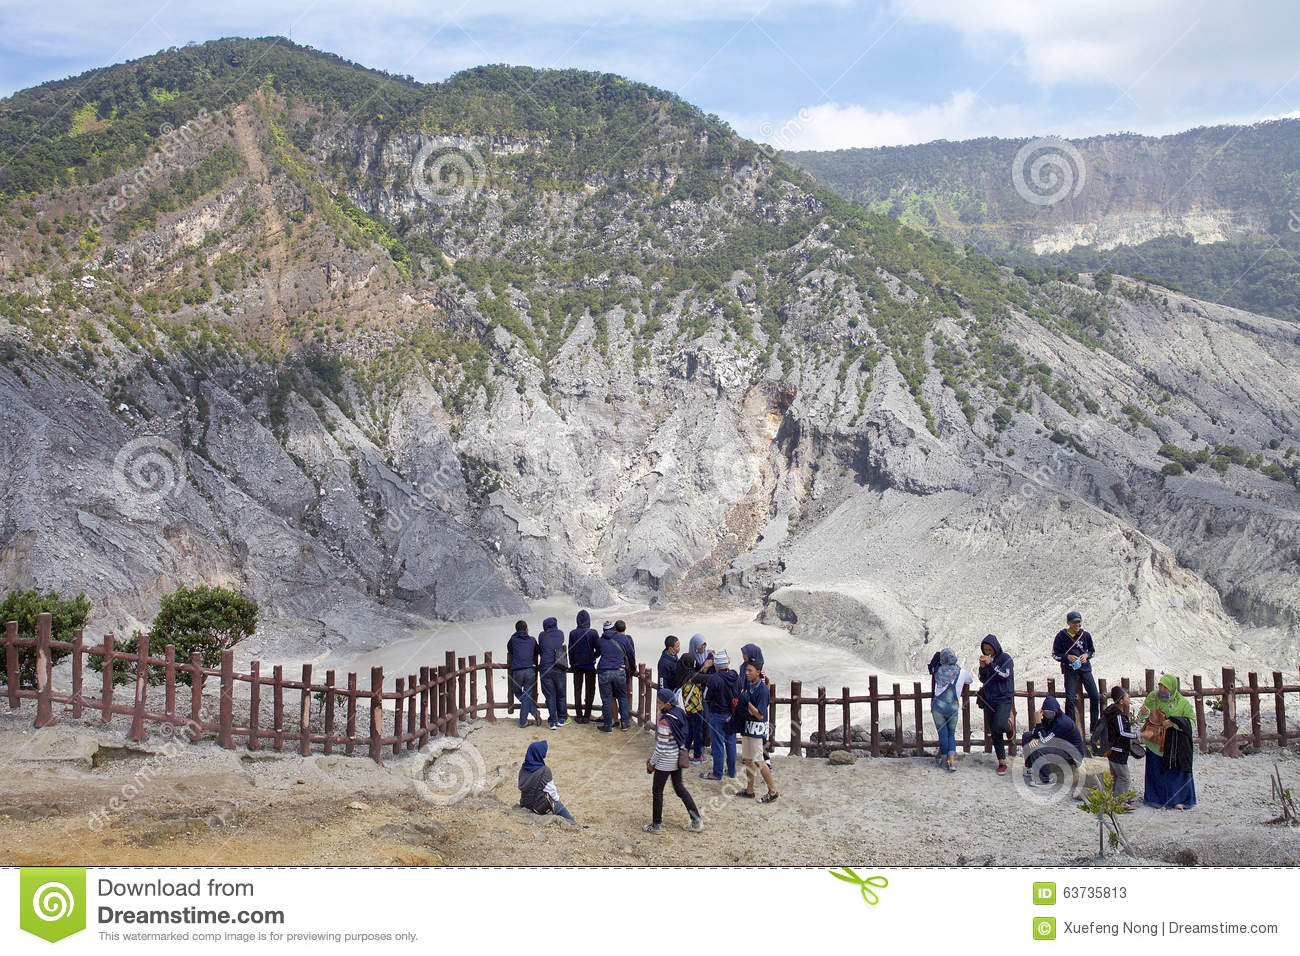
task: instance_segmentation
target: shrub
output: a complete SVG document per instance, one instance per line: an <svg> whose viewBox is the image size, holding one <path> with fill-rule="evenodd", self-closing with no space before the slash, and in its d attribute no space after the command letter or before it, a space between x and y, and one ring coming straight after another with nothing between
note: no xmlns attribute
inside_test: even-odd
<svg viewBox="0 0 1300 956"><path fill-rule="evenodd" d="M52 616L52 637L56 640L70 640L74 630L84 627L91 606L84 593L78 594L75 598L63 599L54 589L43 594L34 589L11 591L0 604L0 624L16 620L18 636L24 638L35 638L37 615L49 612ZM36 673L36 652L34 647L19 647L18 652L19 686L34 686ZM67 656L68 651L52 650L52 664Z"/></svg>
<svg viewBox="0 0 1300 956"><path fill-rule="evenodd" d="M1183 465L1178 462L1174 461L1166 463L1162 468L1161 473L1166 476L1174 476L1183 475L1186 471Z"/></svg>

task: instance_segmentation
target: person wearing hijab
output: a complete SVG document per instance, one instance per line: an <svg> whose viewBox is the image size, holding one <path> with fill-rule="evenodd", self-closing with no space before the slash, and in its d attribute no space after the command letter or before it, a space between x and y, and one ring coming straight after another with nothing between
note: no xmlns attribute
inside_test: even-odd
<svg viewBox="0 0 1300 956"><path fill-rule="evenodd" d="M706 639L702 634L697 633L691 637L689 644L689 651L695 656L697 669L704 673L706 677L712 672L714 653L708 649Z"/></svg>
<svg viewBox="0 0 1300 956"><path fill-rule="evenodd" d="M548 741L535 741L528 746L518 779L520 794L520 806L540 815L552 813L576 823L573 817L561 801L550 769L545 762L548 746Z"/></svg>
<svg viewBox="0 0 1300 956"><path fill-rule="evenodd" d="M933 682L931 712L938 732L939 748L937 763L949 772L955 772L956 734L960 701L964 688L973 682L973 677L968 670L959 665L954 650L945 648L937 655L938 659L932 672Z"/></svg>
<svg viewBox="0 0 1300 956"><path fill-rule="evenodd" d="M1195 805L1196 798L1192 767L1192 739L1195 716L1194 706L1179 692L1178 678L1166 673L1161 678L1155 690L1148 694L1137 714L1137 720L1142 723L1149 716L1166 726L1163 743L1142 739L1149 752L1146 760L1144 801L1149 805L1165 809L1186 809Z"/></svg>
<svg viewBox="0 0 1300 956"><path fill-rule="evenodd" d="M671 779L674 791L682 801L691 819L683 828L691 832L699 832L705 829L700 813L684 784L679 759L680 750L686 745L687 731L685 713L676 705L674 692L662 687L656 692L659 713L656 729L656 743L654 751L647 761L647 769L653 773L652 801L652 822L644 826L647 833L661 833L662 827L664 784Z"/></svg>
<svg viewBox="0 0 1300 956"><path fill-rule="evenodd" d="M689 650L679 656L679 674L682 680L680 691L680 705L684 710L687 721L688 737L686 746L691 755L691 763L700 763L704 760L702 755L705 742L703 696L706 675L698 670L697 657Z"/></svg>
<svg viewBox="0 0 1300 956"><path fill-rule="evenodd" d="M1014 732L1011 718L1015 692L1013 659L1002 648L996 636L989 633L982 642L978 675L982 683L980 691L980 705L984 712L985 725L990 730L997 761L997 775L1005 775L1008 771L1006 760L1006 737Z"/></svg>

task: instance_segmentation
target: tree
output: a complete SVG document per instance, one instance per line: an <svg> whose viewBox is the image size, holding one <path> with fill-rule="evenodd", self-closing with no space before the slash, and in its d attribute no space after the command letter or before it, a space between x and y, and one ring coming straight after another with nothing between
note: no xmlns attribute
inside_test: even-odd
<svg viewBox="0 0 1300 956"><path fill-rule="evenodd" d="M18 636L24 638L35 638L37 615L49 612L52 616L52 638L56 640L70 640L74 630L84 627L91 606L83 591L74 598L62 599L54 589L42 594L35 589L11 591L0 604L0 624L16 620ZM34 647L19 647L18 652L19 686L34 686L36 674L36 651ZM67 655L69 651L51 650L51 662L56 663Z"/></svg>

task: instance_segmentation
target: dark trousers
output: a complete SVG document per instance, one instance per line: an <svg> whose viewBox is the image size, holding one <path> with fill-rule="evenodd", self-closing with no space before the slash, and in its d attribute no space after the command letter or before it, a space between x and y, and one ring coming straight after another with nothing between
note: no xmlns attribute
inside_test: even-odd
<svg viewBox="0 0 1300 956"><path fill-rule="evenodd" d="M621 720L625 723L630 720L630 707L628 695L626 674L622 669L597 671L602 708L602 719L605 726L612 726L615 721L615 707L621 708Z"/></svg>
<svg viewBox="0 0 1300 956"><path fill-rule="evenodd" d="M542 676L541 682L542 690L548 707L548 722L552 727L568 719L566 700L566 690L567 674L558 667L554 667Z"/></svg>
<svg viewBox="0 0 1300 956"><path fill-rule="evenodd" d="M692 712L686 712L688 733L686 748L691 751L691 756L697 759L701 757L704 745L705 729L704 715L702 711Z"/></svg>
<svg viewBox="0 0 1300 956"><path fill-rule="evenodd" d="M1012 707L1012 700L1007 700L995 705L991 717L989 711L985 710L985 716L992 737L992 741L995 753L999 762L1005 762L1006 756L1006 739L1010 731L1009 721Z"/></svg>
<svg viewBox="0 0 1300 956"><path fill-rule="evenodd" d="M1022 739L1022 747L1026 747L1024 766L1027 773L1033 773L1036 765L1039 782L1046 784L1051 782L1053 767L1061 767L1063 762L1076 769L1080 764L1082 756L1072 745L1052 741L1028 748L1028 744L1032 737L1032 733L1025 733Z"/></svg>
<svg viewBox="0 0 1300 956"><path fill-rule="evenodd" d="M684 784L681 768L671 771L655 769L653 780L652 811L652 822L656 824L662 823L663 801L665 782L671 778L674 791L682 801L692 820L696 819L699 815L697 807Z"/></svg>
<svg viewBox="0 0 1300 956"><path fill-rule="evenodd" d="M1097 725L1099 718L1099 694L1096 682L1090 668L1081 669L1077 671L1067 668L1064 672L1065 699L1067 711L1081 731L1083 730L1082 715L1077 712L1077 692L1081 683L1089 702L1090 720L1087 732L1080 734L1086 738Z"/></svg>
<svg viewBox="0 0 1300 956"><path fill-rule="evenodd" d="M536 676L536 670L532 668L523 668L510 671L514 692L520 706L519 717L519 726L524 726L530 713L540 718L540 713L533 698L533 693Z"/></svg>
<svg viewBox="0 0 1300 956"><path fill-rule="evenodd" d="M573 671L573 681L574 687L573 702L577 718L582 721L589 720L591 716L596 689L596 673L594 669Z"/></svg>

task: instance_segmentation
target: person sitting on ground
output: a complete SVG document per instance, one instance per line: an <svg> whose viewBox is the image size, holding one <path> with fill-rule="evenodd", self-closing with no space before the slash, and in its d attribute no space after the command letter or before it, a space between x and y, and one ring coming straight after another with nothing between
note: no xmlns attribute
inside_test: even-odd
<svg viewBox="0 0 1300 956"><path fill-rule="evenodd" d="M652 800L652 822L644 827L645 832L658 833L662 830L664 784L671 779L674 791L683 803L691 820L683 829L693 832L702 831L705 827L696 805L684 784L680 756L686 740L686 721L684 712L676 706L674 692L662 687L657 692L658 716L656 727L656 746L647 762L647 770L653 773Z"/></svg>
<svg viewBox="0 0 1300 956"><path fill-rule="evenodd" d="M702 755L705 735L704 730L704 717L703 692L707 675L698 670L697 658L691 651L682 653L679 659L679 671L682 681L680 692L680 703L686 714L688 731L687 748L690 752L691 763L699 763L703 761Z"/></svg>
<svg viewBox="0 0 1300 956"><path fill-rule="evenodd" d="M745 665L745 679L739 699L739 706L746 708L746 716L741 733L742 748L741 757L746 766L747 786L738 796L745 798L755 798L755 774L760 772L767 789L767 794L760 798L759 803L773 803L779 796L774 785L772 773L763 753L768 730L768 711L770 700L770 692L761 674L761 667L757 660L750 658Z"/></svg>
<svg viewBox="0 0 1300 956"><path fill-rule="evenodd" d="M569 634L569 649L570 665L573 675L573 697L577 723L585 724L590 721L596 689L596 665L598 632L591 627L589 611L583 609L576 614L576 626Z"/></svg>
<svg viewBox="0 0 1300 956"><path fill-rule="evenodd" d="M524 727L531 712L536 723L540 725L540 713L534 700L534 688L536 680L539 651L538 641L529 634L527 622L519 619L516 623L515 632L508 641L507 652L507 663L513 692L520 705L519 726Z"/></svg>
<svg viewBox="0 0 1300 956"><path fill-rule="evenodd" d="M550 768L544 763L548 750L548 741L535 741L528 746L518 779L520 794L520 806L540 815L553 813L571 822L577 823L561 801Z"/></svg>
<svg viewBox="0 0 1300 956"><path fill-rule="evenodd" d="M1059 765L1059 760L1049 759L1053 757L1065 760L1073 769L1081 765L1084 753L1083 740L1073 720L1063 712L1057 698L1048 695L1044 700L1038 716L1039 723L1022 737L1022 745L1025 749L1024 774L1026 781L1032 784L1036 766L1038 781L1044 784L1051 783L1052 765Z"/></svg>
<svg viewBox="0 0 1300 956"><path fill-rule="evenodd" d="M569 724L566 697L567 673L567 654L565 648L565 635L558 627L558 620L554 617L548 617L543 622L543 629L538 637L539 653L538 667L541 686L548 707L548 724L551 730Z"/></svg>
<svg viewBox="0 0 1300 956"><path fill-rule="evenodd" d="M1099 696L1098 689L1092 670L1092 664L1096 651L1092 635L1082 628L1082 614L1077 611L1071 611L1066 616L1067 626L1056 634L1053 644L1052 656L1060 665L1064 681L1065 710L1082 730L1083 716L1077 705L1078 688L1082 686L1089 702L1089 730L1095 730L1099 719Z"/></svg>
<svg viewBox="0 0 1300 956"><path fill-rule="evenodd" d="M1163 809L1186 809L1195 805L1196 797L1192 763L1193 757L1192 737L1195 718L1194 706L1179 692L1178 678L1166 673L1161 678L1155 690L1148 694L1137 714L1137 721L1145 721L1148 716L1152 717L1153 728L1161 735L1154 740L1143 734L1142 739L1149 753L1146 759L1144 803Z"/></svg>
<svg viewBox="0 0 1300 956"><path fill-rule="evenodd" d="M973 682L973 676L964 668L959 665L954 651L950 648L943 648L931 662L932 686L932 715L938 734L938 764L950 772L955 772L956 736L960 700L965 687Z"/></svg>
<svg viewBox="0 0 1300 956"><path fill-rule="evenodd" d="M1121 686L1117 685L1111 689L1111 702L1102 715L1106 730L1105 738L1108 742L1105 752L1099 755L1107 757L1112 778L1112 794L1118 798L1126 793L1133 794L1128 764L1132 746L1139 736L1132 726L1129 693ZM1125 812L1135 809L1130 801L1126 800L1122 807Z"/></svg>
<svg viewBox="0 0 1300 956"><path fill-rule="evenodd" d="M997 775L1005 775L1008 770L1006 762L1006 737L1014 733L1014 720L1012 714L1015 690L1014 683L1014 663L1010 655L1003 650L996 636L989 633L981 644L978 674L982 684L979 694L979 703L984 712L985 726L989 728L997 760Z"/></svg>
<svg viewBox="0 0 1300 956"><path fill-rule="evenodd" d="M627 679L625 667L626 658L622 646L616 639L616 633L613 629L613 622L606 621L597 640L598 658L596 672L602 706L602 722L598 728L602 732L608 733L612 731L616 708L622 708L622 721L630 721L630 705L627 701Z"/></svg>
<svg viewBox="0 0 1300 956"><path fill-rule="evenodd" d="M736 734L726 729L738 700L740 688L739 674L729 669L729 658L725 650L718 650L714 656L715 671L706 681L704 696L705 715L709 731L713 763L711 774L699 773L701 779L722 780L724 771L724 755L726 777L736 778Z"/></svg>

